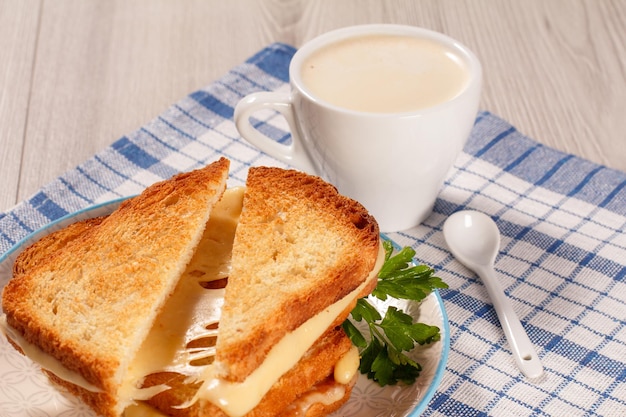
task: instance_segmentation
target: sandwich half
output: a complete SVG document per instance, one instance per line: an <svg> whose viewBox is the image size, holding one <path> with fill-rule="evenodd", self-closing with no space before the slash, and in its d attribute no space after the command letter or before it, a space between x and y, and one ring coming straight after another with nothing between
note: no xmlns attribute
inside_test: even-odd
<svg viewBox="0 0 626 417"><path fill-rule="evenodd" d="M65 381L69 380L73 390L101 415L119 417L136 396L127 378L129 366L159 313L190 260L206 226L212 208L217 202L226 186L229 161L223 158L205 168L176 176L169 180L152 185L140 195L123 203L115 212L103 219L80 224L57 239L57 250L51 250L44 242L29 250L17 262L14 275L3 291L2 303L10 341L20 345L22 350L48 363L43 366Z"/></svg>
<svg viewBox="0 0 626 417"><path fill-rule="evenodd" d="M338 194L335 188L318 178L295 171L272 168L250 168L246 187L224 191L228 161L222 160L196 173L190 173L150 188L108 217L80 222L39 241L20 256L14 269L14 277L2 293L8 339L20 350L37 360L53 381L83 399L101 416L169 415L174 416L323 416L339 408L348 398L357 373L358 353L340 327L359 297L372 292L382 260L377 223L360 204ZM136 226L129 229L124 212L133 212ZM194 187L182 186L184 176L193 176ZM159 201L159 211L144 201ZM155 190L168 186L169 194Z"/></svg>

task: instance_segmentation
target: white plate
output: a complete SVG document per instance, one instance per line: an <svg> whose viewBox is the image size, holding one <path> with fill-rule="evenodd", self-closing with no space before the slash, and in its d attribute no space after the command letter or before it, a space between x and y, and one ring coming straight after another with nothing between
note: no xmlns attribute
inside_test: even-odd
<svg viewBox="0 0 626 417"><path fill-rule="evenodd" d="M425 299L421 304L391 299L384 303L376 299L372 301L380 311L385 311L389 305L397 306L420 321L432 325L438 326L441 330L441 340L429 346L416 348L411 354L424 368L415 383L409 386L401 385L381 387L361 375L348 402L332 416L350 417L418 416L424 411L439 385L445 369L449 349L450 333L448 321L441 297L435 291ZM25 417L29 416L46 417L90 417L94 415L89 408L70 395L62 392L53 387L35 364L15 351L9 344L4 337L0 337L0 416L5 417ZM39 239L76 221L108 214L117 208L123 199L88 208L66 216L44 227L25 238L0 258L0 290L4 287L12 275L12 267L15 259L21 250Z"/></svg>

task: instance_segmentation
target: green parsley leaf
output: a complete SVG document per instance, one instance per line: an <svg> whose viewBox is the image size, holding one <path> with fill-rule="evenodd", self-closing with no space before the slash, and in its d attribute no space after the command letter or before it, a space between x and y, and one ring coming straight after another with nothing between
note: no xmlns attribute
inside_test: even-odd
<svg viewBox="0 0 626 417"><path fill-rule="evenodd" d="M382 346L372 364L371 369L371 373L373 374L373 378L382 386L392 384L394 383L393 375L396 368L395 364L391 360L388 355L387 346Z"/></svg>
<svg viewBox="0 0 626 417"><path fill-rule="evenodd" d="M418 364L413 365L407 364L397 366L394 370L394 379L407 385L414 383L423 368Z"/></svg>
<svg viewBox="0 0 626 417"><path fill-rule="evenodd" d="M397 307L390 306L387 311L384 318L380 324L380 326L384 331L390 343L399 351L410 351L415 345L412 336L411 326L413 325L413 321L412 317L395 308Z"/></svg>
<svg viewBox="0 0 626 417"><path fill-rule="evenodd" d="M351 340L354 345L359 348L366 348L368 344L366 339L356 327L350 320L345 320L342 324L343 329L348 336Z"/></svg>
<svg viewBox="0 0 626 417"><path fill-rule="evenodd" d="M358 300L356 305L351 312L353 319L357 321L357 322L361 322L364 317L367 322L374 322L380 320L382 317L377 309L369 303L366 299L363 298Z"/></svg>
<svg viewBox="0 0 626 417"><path fill-rule="evenodd" d="M360 371L382 386L400 383L410 384L414 382L422 369L421 365L405 354L411 351L417 344L422 345L429 344L440 340L440 328L423 323L413 323L413 317L390 305L383 318L380 313L366 298L361 298L351 312L352 319L358 322L366 322L369 332L369 338L366 338L356 326L347 319L343 325L344 331L360 350ZM393 246L390 241L384 241L385 261L378 275L378 285L371 295L384 301L389 297L420 302L436 289L449 287L438 277L434 276L434 270L426 265L414 265L415 250L407 246L395 254Z"/></svg>
<svg viewBox="0 0 626 417"><path fill-rule="evenodd" d="M379 352L383 349L383 345L379 339L373 338L364 350L361 351L360 370L362 374L368 374L368 378L369 377L373 376L372 370L372 366L374 361L379 354Z"/></svg>
<svg viewBox="0 0 626 417"><path fill-rule="evenodd" d="M438 288L449 288L439 277L434 276L434 270L428 266L424 265L413 265L413 261L416 251L409 247L404 248L396 254L392 255L393 247L390 241L384 241L383 245L385 249L385 261L379 273L377 286L371 294L384 301L389 297L417 301L421 301L425 298L434 290Z"/></svg>
<svg viewBox="0 0 626 417"><path fill-rule="evenodd" d="M410 328L413 323L412 317L395 308L397 307L390 306L387 311L384 318L380 324L380 326L384 331L389 341L394 347L400 351L410 351L414 346L414 342L411 336L411 330Z"/></svg>

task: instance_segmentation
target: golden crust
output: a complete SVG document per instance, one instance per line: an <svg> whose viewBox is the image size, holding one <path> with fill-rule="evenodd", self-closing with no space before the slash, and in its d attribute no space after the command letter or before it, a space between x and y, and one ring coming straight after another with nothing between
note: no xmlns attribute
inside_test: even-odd
<svg viewBox="0 0 626 417"><path fill-rule="evenodd" d="M229 163L225 158L205 167L150 186L140 195L126 201L113 213L100 221L83 222L37 243L22 256L15 267L16 274L4 289L2 303L8 325L15 329L28 341L59 360L67 369L78 373L105 392L116 393L128 363L134 356L163 304L175 286L205 228L211 208L219 199L226 185ZM115 415L115 411L98 410L104 415Z"/></svg>
<svg viewBox="0 0 626 417"><path fill-rule="evenodd" d="M221 320L216 360L224 378L228 380L241 381L262 362L272 346L285 335L322 310L345 296L360 285L375 265L379 248L379 231L377 223L361 204L339 194L335 188L321 179L298 171L264 167L249 169L244 205L235 237L233 252L233 265L225 296L225 302ZM259 302L258 294L268 294L269 302ZM348 312L337 320L342 323Z"/></svg>
<svg viewBox="0 0 626 417"><path fill-rule="evenodd" d="M51 256L58 250L66 246L67 244L93 227L98 225L103 221L105 217L97 217L84 220L71 224L64 228L45 236L35 243L28 247L20 253L13 265L13 277L22 274L27 270L30 270L41 262L45 262L47 258Z"/></svg>

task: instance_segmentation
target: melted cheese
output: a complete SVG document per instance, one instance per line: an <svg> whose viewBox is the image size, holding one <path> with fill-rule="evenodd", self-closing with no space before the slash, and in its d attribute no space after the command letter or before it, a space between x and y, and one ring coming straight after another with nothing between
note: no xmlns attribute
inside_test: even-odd
<svg viewBox="0 0 626 417"><path fill-rule="evenodd" d="M2 314L0 317L0 332L7 338L13 341L23 351L26 356L46 370L52 373L58 377L92 392L102 392L99 388L90 383L81 375L75 372L69 370L58 360L27 341L19 333L15 331L7 324L6 315Z"/></svg>
<svg viewBox="0 0 626 417"><path fill-rule="evenodd" d="M226 414L232 417L241 417L258 405L263 397L280 377L294 366L319 337L324 333L339 314L349 306L372 280L377 279L377 273L384 260L384 251L381 246L376 265L366 280L358 287L345 297L311 318L298 328L284 337L270 350L262 364L242 382L232 382L221 379L217 376L217 366L208 366L201 378L204 382L192 402L200 399L209 401L221 408Z"/></svg>
<svg viewBox="0 0 626 417"><path fill-rule="evenodd" d="M360 357L359 352L357 347L353 345L349 351L341 358L335 366L334 371L334 379L340 384L348 384L352 380L358 369L360 364Z"/></svg>
<svg viewBox="0 0 626 417"><path fill-rule="evenodd" d="M164 385L147 388L140 388L146 376L154 373L168 371L190 376L199 374L199 368L192 363L215 355L214 348L197 348L189 347L192 342L205 338L216 338L217 334L216 324L220 318L224 293L223 289L205 289L202 284L229 277L230 261L235 231L242 208L244 187L227 189L221 199L212 211L208 225L193 257L182 276L176 289L167 302L127 372L125 379L118 393L118 397L129 402L136 400L145 400L169 388Z"/></svg>

